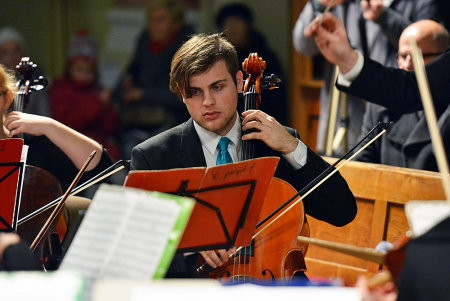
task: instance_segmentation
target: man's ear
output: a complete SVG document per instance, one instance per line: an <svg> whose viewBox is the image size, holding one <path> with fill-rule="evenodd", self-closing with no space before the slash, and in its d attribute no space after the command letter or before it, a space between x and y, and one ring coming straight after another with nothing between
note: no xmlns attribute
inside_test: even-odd
<svg viewBox="0 0 450 301"><path fill-rule="evenodd" d="M236 74L236 78L237 88L238 91L236 92L240 93L243 92L243 75L242 71L239 70Z"/></svg>

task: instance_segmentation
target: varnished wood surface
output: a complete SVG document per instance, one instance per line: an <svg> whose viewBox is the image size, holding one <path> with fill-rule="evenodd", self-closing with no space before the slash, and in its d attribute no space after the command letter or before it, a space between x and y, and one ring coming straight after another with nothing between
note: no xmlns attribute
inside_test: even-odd
<svg viewBox="0 0 450 301"><path fill-rule="evenodd" d="M405 233L409 228L404 211L404 204L411 200L445 200L445 195L439 173L375 164L359 162L348 162L340 171L356 198L358 207L358 212L354 221L344 227L338 228L312 218L308 217L311 230L311 237L325 240L338 242L362 247L375 248L378 243L383 240L392 242L399 236ZM369 277L377 272L381 267L377 264L316 246L310 245L305 259L307 266L307 275L328 278L342 278L346 284L353 285L359 275L365 275ZM337 159L331 158L324 158L331 164Z"/></svg>

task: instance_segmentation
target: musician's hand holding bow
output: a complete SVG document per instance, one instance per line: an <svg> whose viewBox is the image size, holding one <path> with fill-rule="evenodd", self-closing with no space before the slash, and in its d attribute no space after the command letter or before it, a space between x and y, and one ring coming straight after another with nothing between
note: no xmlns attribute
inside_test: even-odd
<svg viewBox="0 0 450 301"><path fill-rule="evenodd" d="M316 43L319 49L326 59L331 63L339 66L340 72L344 74L351 70L355 65L358 59L358 54L349 44L347 33L343 24L339 19L330 13L324 14L326 15L316 17L309 25L304 32L305 37L314 37Z"/></svg>
<svg viewBox="0 0 450 301"><path fill-rule="evenodd" d="M298 144L298 140L294 137L274 118L259 110L249 110L242 113L243 119L242 123L244 131L253 130L257 130L242 136L242 140L246 140L257 139L262 141L273 150L286 154L294 152Z"/></svg>
<svg viewBox="0 0 450 301"><path fill-rule="evenodd" d="M207 264L213 268L217 268L218 266L222 266L223 263L227 262L230 256L236 254L236 248L234 248L227 250L223 250L225 249L214 251L215 250L203 251L199 252L203 257Z"/></svg>

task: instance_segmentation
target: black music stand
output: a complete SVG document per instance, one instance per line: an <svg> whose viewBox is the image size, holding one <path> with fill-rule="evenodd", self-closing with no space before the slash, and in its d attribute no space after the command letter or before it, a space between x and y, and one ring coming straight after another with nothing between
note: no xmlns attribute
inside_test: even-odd
<svg viewBox="0 0 450 301"><path fill-rule="evenodd" d="M217 166L208 168L200 167L159 171L130 171L124 186L179 195L193 198L196 203L188 223L178 246L177 252L196 252L205 250L228 249L237 246L246 246L250 245L269 186L279 161L279 157L266 157Z"/></svg>

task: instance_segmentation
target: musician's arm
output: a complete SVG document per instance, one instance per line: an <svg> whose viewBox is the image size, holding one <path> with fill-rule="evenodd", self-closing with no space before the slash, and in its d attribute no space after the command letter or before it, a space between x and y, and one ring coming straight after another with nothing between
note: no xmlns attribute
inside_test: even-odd
<svg viewBox="0 0 450 301"><path fill-rule="evenodd" d="M88 166L87 171L92 170L99 163L103 149L101 145L95 141L51 118L14 111L7 116L4 122L5 127L10 131L10 137L23 133L29 134L35 136L40 136L44 135L53 143L66 154L73 163L78 169L82 167L91 153L95 150L98 152Z"/></svg>

